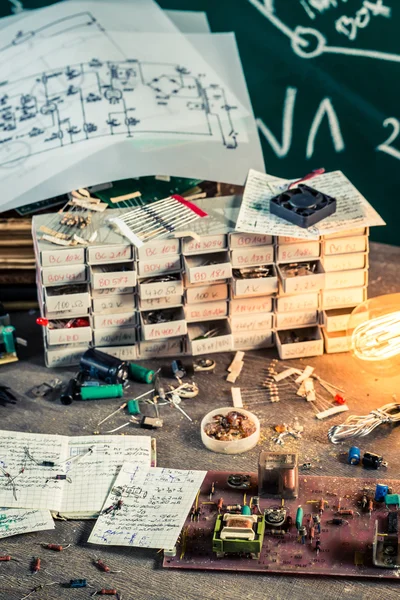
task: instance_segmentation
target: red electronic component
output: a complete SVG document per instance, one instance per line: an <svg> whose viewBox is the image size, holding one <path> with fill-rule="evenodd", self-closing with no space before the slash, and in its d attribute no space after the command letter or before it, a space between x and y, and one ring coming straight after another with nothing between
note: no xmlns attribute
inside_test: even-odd
<svg viewBox="0 0 400 600"><path fill-rule="evenodd" d="M0 560L1 562L6 561L11 561L11 556L9 555L2 555L4 556L0 556Z"/></svg>
<svg viewBox="0 0 400 600"><path fill-rule="evenodd" d="M100 570L104 572L110 572L110 568L102 561L99 558L96 562L95 560L95 564L99 569Z"/></svg>
<svg viewBox="0 0 400 600"><path fill-rule="evenodd" d="M32 563L31 570L33 574L37 573L41 568L41 560L39 557L35 557L37 558L34 558Z"/></svg>
<svg viewBox="0 0 400 600"><path fill-rule="evenodd" d="M49 322L49 320L43 317L39 317L36 319L36 323L39 325L44 326L48 326Z"/></svg>
<svg viewBox="0 0 400 600"><path fill-rule="evenodd" d="M64 550L63 546L62 545L54 544L43 544L43 547L51 550L60 552L60 551Z"/></svg>
<svg viewBox="0 0 400 600"><path fill-rule="evenodd" d="M346 402L345 398L341 395L342 394L337 393L334 398L335 403L339 405L344 405Z"/></svg>

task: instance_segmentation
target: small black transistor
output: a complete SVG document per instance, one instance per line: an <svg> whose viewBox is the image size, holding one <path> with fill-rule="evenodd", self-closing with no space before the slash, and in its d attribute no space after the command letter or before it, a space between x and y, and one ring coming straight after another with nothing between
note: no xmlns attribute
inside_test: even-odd
<svg viewBox="0 0 400 600"><path fill-rule="evenodd" d="M304 184L300 184L296 187L288 190L276 196L270 200L270 212L275 215L303 228L307 228L315 224L336 212L336 199Z"/></svg>
<svg viewBox="0 0 400 600"><path fill-rule="evenodd" d="M361 462L362 462L363 467L367 469L378 469L382 466L383 467L387 467L387 463L388 462L384 461L383 457L373 453L369 452L365 452Z"/></svg>

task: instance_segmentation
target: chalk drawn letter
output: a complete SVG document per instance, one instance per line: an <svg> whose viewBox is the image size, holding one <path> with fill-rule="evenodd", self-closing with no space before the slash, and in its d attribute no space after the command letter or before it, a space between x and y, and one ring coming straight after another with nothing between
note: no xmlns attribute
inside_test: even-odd
<svg viewBox="0 0 400 600"><path fill-rule="evenodd" d="M282 141L280 144L279 142L270 130L260 118L256 120L258 127L269 143L277 156L280 158L285 158L291 147L293 123L294 109L296 100L297 88L287 87L283 111L282 130Z"/></svg>
<svg viewBox="0 0 400 600"><path fill-rule="evenodd" d="M336 152L341 152L345 147L344 141L340 129L339 121L334 108L331 102L330 98L324 98L320 104L311 126L307 143L306 152L306 158L308 159L312 157L314 152L314 145L315 139L322 121L325 115L326 114L334 147Z"/></svg>

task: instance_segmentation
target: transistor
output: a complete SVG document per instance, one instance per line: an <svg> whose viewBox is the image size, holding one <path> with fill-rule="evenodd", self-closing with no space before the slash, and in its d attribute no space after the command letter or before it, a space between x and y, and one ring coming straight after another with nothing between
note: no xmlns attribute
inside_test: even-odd
<svg viewBox="0 0 400 600"><path fill-rule="evenodd" d="M163 425L163 420L158 418L144 416L140 419L133 417L131 417L131 421L137 423L141 428L148 429L157 429L162 427Z"/></svg>
<svg viewBox="0 0 400 600"><path fill-rule="evenodd" d="M362 462L363 467L367 469L378 469L381 467L388 467L388 462L384 461L383 457L373 453L367 452L365 452L361 462Z"/></svg>
<svg viewBox="0 0 400 600"><path fill-rule="evenodd" d="M72 479L68 476L65 474L58 474L53 477L51 477L47 478L46 483L51 480L64 480L68 482L68 483L72 483Z"/></svg>

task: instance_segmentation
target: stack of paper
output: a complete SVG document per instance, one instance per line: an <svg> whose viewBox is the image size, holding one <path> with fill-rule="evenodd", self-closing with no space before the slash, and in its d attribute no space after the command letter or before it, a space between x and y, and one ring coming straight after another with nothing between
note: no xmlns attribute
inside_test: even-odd
<svg viewBox="0 0 400 600"><path fill-rule="evenodd" d="M30 11L18 20L7 20L1 30L0 57L0 79L2 83L0 98L0 184L2 188L1 209L6 210L62 194L76 188L129 177L163 174L243 184L249 167L263 170L262 152L233 34L209 34L204 14L164 13L153 0L82 1L68 0L43 9Z"/></svg>

